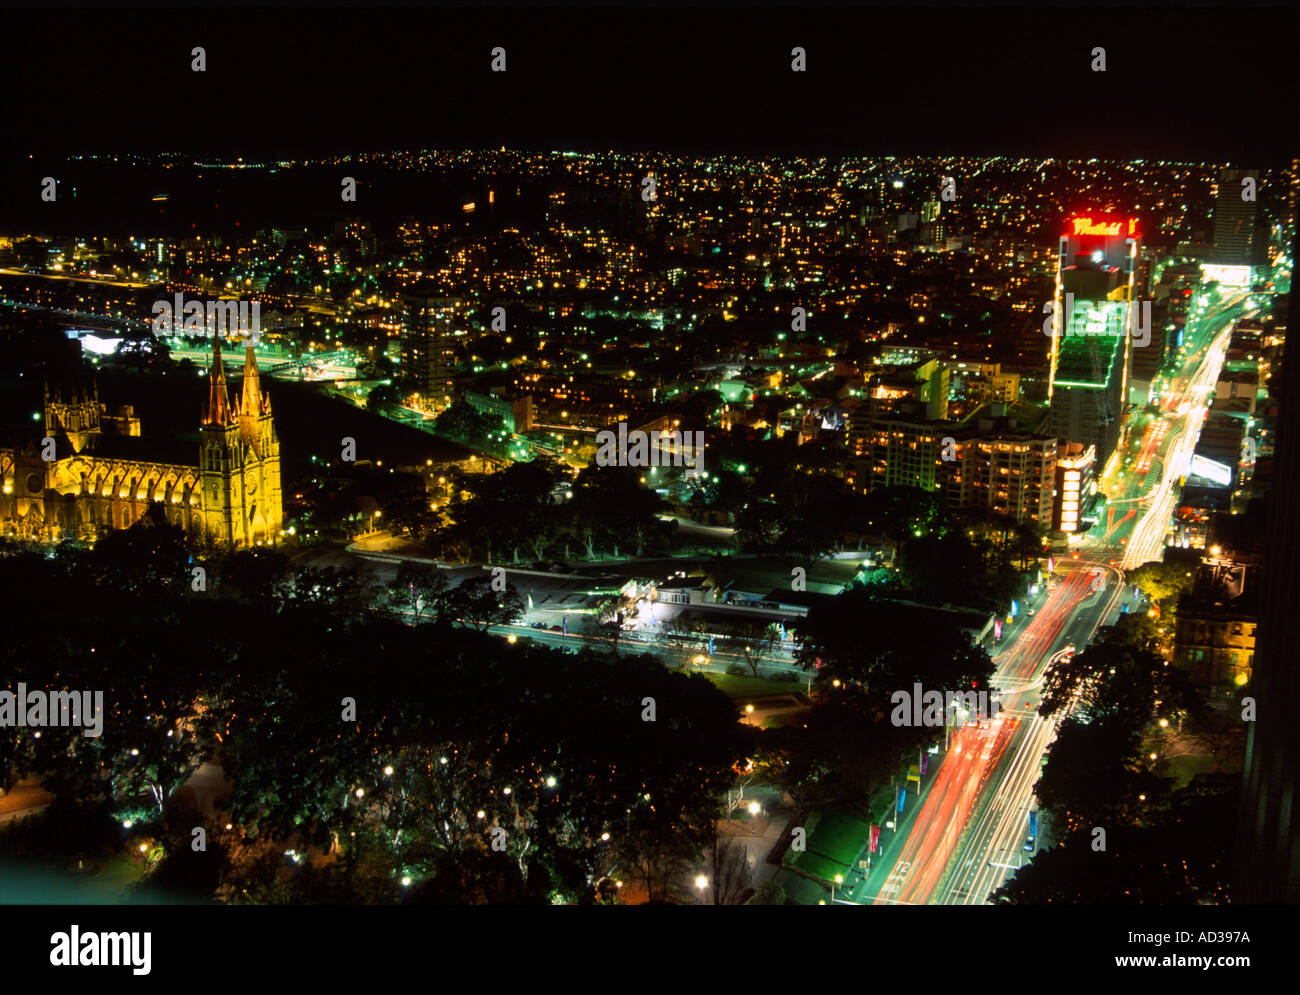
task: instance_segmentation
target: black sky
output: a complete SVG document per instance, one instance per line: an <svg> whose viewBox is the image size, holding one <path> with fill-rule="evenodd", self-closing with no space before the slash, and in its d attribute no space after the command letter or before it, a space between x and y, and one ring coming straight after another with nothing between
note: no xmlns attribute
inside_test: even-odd
<svg viewBox="0 0 1300 995"><path fill-rule="evenodd" d="M267 157L396 148L509 146L757 153L971 153L1275 162L1296 153L1296 14L1288 8L1022 9L959 8L554 8L388 9L9 10L4 14L12 46L0 69L5 102L2 153L181 150L204 155ZM507 49L508 72L489 72L489 51L498 44ZM798 44L808 50L808 73L790 72L790 50ZM208 72L192 73L190 49L199 44L207 49ZM1091 71L1091 49L1106 47L1107 72Z"/></svg>

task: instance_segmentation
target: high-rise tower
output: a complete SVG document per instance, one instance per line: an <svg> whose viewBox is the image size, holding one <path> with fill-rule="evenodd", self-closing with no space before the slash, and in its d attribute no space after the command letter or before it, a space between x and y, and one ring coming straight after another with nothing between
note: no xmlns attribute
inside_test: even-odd
<svg viewBox="0 0 1300 995"><path fill-rule="evenodd" d="M1258 220L1257 189L1250 192L1250 199L1245 198L1243 180L1253 181L1250 185L1258 188L1259 170L1238 170L1229 169L1221 171L1214 205L1214 262L1228 266L1255 266L1258 262L1256 240Z"/></svg>
<svg viewBox="0 0 1300 995"><path fill-rule="evenodd" d="M1127 396L1130 344L1133 340L1135 262L1139 239L1135 220L1087 216L1070 218L1061 237L1055 300L1047 328L1051 335L1048 433L1063 441L1094 447L1098 463L1104 465L1117 442Z"/></svg>
<svg viewBox="0 0 1300 995"><path fill-rule="evenodd" d="M402 310L401 352L402 375L406 383L426 401L435 406L449 405L453 393L454 353L453 341L463 314L464 302L459 299L442 296L425 287L405 292L401 294Z"/></svg>

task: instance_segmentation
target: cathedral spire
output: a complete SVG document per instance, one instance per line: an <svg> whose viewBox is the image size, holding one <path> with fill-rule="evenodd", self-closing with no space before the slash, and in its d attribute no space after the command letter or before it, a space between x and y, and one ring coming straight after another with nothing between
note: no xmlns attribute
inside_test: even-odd
<svg viewBox="0 0 1300 995"><path fill-rule="evenodd" d="M226 425L231 423L232 419L220 346L220 336L218 332L214 337L213 361L210 375L209 394L206 413L202 422L206 425Z"/></svg>
<svg viewBox="0 0 1300 995"><path fill-rule="evenodd" d="M268 413L264 397L260 389L260 380L254 348L251 344L246 347L246 356L243 374L241 411L245 416L256 417L261 414Z"/></svg>

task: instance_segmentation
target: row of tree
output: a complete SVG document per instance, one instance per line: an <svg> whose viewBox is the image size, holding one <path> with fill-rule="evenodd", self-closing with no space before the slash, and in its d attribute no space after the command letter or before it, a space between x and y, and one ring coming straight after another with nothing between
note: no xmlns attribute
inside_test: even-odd
<svg viewBox="0 0 1300 995"><path fill-rule="evenodd" d="M806 620L796 625L794 634L800 645L798 662L817 676L812 708L797 723L764 732L758 757L767 776L790 796L801 813L828 806L846 807L870 816L872 797L881 786L890 783L917 752L932 745L943 732L920 726L895 726L891 721L892 695L901 689L910 693L918 682L925 690L949 691L988 690L994 667L987 653L955 626L940 624L921 632L899 625L890 604L870 588L858 586L812 608Z"/></svg>
<svg viewBox="0 0 1300 995"><path fill-rule="evenodd" d="M940 690L986 689L992 662L957 629L903 630L874 590L859 586L814 609L796 631L802 664L817 676L812 708L795 725L759 731L737 724L734 705L704 678L672 673L653 657L624 657L613 667L597 653L562 654L524 640L513 646L482 631L519 616L518 595L495 590L488 574L450 588L441 570L407 563L388 586L359 570L292 568L282 552L261 549L196 562L178 530L153 517L86 550L64 545L55 554L12 552L0 560L17 594L5 607L13 632L0 687L105 688L108 717L97 740L66 729L0 743L0 766L11 778L35 773L61 798L50 818L65 818L70 802L87 818L131 822L155 842L154 882L236 901L608 901L620 880L653 901L677 901L703 854L725 873L715 884L715 901L741 901L749 894L741 857L716 837L716 822L747 758L803 812L832 804L868 812L873 794L934 739L935 730L893 726L891 692L917 684ZM179 788L209 759L219 760L236 787L211 831L211 853L196 855L174 806ZM610 597L591 624L612 631L626 605ZM754 645L780 637L766 628L754 632ZM13 847L39 845L17 833Z"/></svg>
<svg viewBox="0 0 1300 995"><path fill-rule="evenodd" d="M450 500L436 510L417 477L405 488L386 495L381 504L385 522L397 530L434 547L449 558L464 561L502 562L541 561L551 556L599 558L672 551L675 525L661 517L668 510L660 496L641 485L638 472L628 467L587 467L573 479L556 460L543 456L528 462L513 463L498 473L482 475L456 474L449 486Z"/></svg>
<svg viewBox="0 0 1300 995"><path fill-rule="evenodd" d="M130 822L131 844L146 837L157 850L157 882L234 901L601 901L622 881L661 901L675 897L685 869L706 851L734 769L754 748L728 699L703 677L673 673L651 658L624 658L616 668L595 654L563 654L526 640L514 645L450 620L475 614L436 582L410 572L385 592L352 570L285 572L275 553L242 553L228 562L206 561L208 583L197 589L183 534L169 525L147 522L105 538L90 551L65 546L53 557L19 551L0 557L0 574L14 594L3 606L6 629L14 632L0 662L0 688L103 689L106 715L101 737L70 728L27 729L0 739L0 767L7 780L36 774L60 800L50 818L63 818L69 803L102 829ZM208 830L210 852L196 855L189 843L196 816L177 812L178 791L207 760L219 760L235 789ZM0 838L0 848L61 845L18 834ZM399 607L402 600L433 621L419 626Z"/></svg>
<svg viewBox="0 0 1300 995"><path fill-rule="evenodd" d="M993 897L996 902L1015 904L1219 904L1228 900L1228 858L1234 835L1240 775L1223 771L1233 756L1239 756L1246 736L1240 703L1208 704L1189 684L1185 673L1160 657L1158 624L1144 614L1123 615L1105 640L1048 671L1040 711L1045 716L1069 715L1061 721L1045 770L1034 791L1049 817L1055 845L1041 852ZM1180 785L1175 757L1203 751L1214 759L1214 769Z"/></svg>

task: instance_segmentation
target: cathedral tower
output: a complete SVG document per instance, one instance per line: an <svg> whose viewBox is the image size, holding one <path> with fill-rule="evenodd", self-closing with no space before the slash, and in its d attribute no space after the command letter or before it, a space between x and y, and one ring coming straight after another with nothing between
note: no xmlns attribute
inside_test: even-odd
<svg viewBox="0 0 1300 995"><path fill-rule="evenodd" d="M44 420L46 436L56 436L61 429L72 443L74 451L79 452L85 449L90 439L100 431L101 408L98 395L97 385L93 379L76 376L64 382L46 383L44 394Z"/></svg>
<svg viewBox="0 0 1300 995"><path fill-rule="evenodd" d="M248 528L248 544L274 543L283 525L279 449L279 443L272 416L270 396L262 392L254 348L251 344L246 347L241 406L238 415L241 441L244 446L244 483Z"/></svg>
<svg viewBox="0 0 1300 995"><path fill-rule="evenodd" d="M269 396L262 393L253 346L247 347L241 396L233 405L229 398L219 340L216 336L206 409L201 427L200 462L204 530L219 542L241 547L276 543L283 524L278 436L273 423Z"/></svg>

